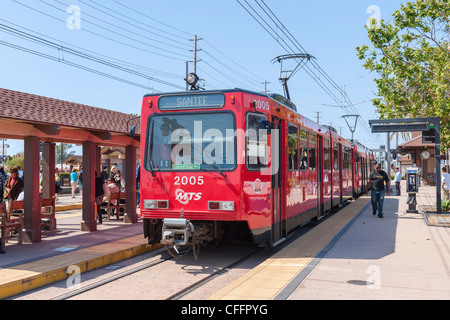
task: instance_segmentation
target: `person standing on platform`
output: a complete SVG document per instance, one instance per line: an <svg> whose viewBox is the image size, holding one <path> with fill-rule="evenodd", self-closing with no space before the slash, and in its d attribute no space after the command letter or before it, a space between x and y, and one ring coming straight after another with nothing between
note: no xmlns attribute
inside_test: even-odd
<svg viewBox="0 0 450 320"><path fill-rule="evenodd" d="M399 196L401 195L401 183L402 175L400 171L399 172L399 168L395 168L395 176L394 180L396 188L396 195Z"/></svg>
<svg viewBox="0 0 450 320"><path fill-rule="evenodd" d="M109 178L109 176L107 170L107 166L103 166L102 169L101 175L100 176L104 183L107 183Z"/></svg>
<svg viewBox="0 0 450 320"><path fill-rule="evenodd" d="M18 172L18 177L21 179L22 183L22 191L24 188L24 173L20 166L15 167L17 168Z"/></svg>
<svg viewBox="0 0 450 320"><path fill-rule="evenodd" d="M3 166L1 166L0 169L0 202L1 204L3 201L3 190L6 180L7 180L7 176L4 170Z"/></svg>
<svg viewBox="0 0 450 320"><path fill-rule="evenodd" d="M381 164L377 163L374 171L370 174L368 184L367 183L366 196L370 187L372 187L371 194L371 200L373 211L373 215L377 215L378 210L378 217L383 219L383 209L384 199L385 195L390 196L390 180L386 172L381 169Z"/></svg>
<svg viewBox="0 0 450 320"><path fill-rule="evenodd" d="M442 188L444 192L444 199L449 200L450 200L450 175L447 171L447 169L448 168L444 167L442 169L443 174L442 177Z"/></svg>
<svg viewBox="0 0 450 320"><path fill-rule="evenodd" d="M77 187L78 179L78 175L76 171L76 169L73 169L70 175L72 191L72 198L75 198L75 195Z"/></svg>
<svg viewBox="0 0 450 320"><path fill-rule="evenodd" d="M137 198L137 206L140 207L140 162L136 169L136 180Z"/></svg>
<svg viewBox="0 0 450 320"><path fill-rule="evenodd" d="M97 219L99 224L102 224L103 219L102 218L102 212L100 208L100 207L103 202L103 198L105 193L104 190L103 186L105 182L101 176L97 176L97 171L94 173L96 174L95 181L95 200L97 211ZM106 165L104 168L106 169ZM104 172L103 170L102 173Z"/></svg>
<svg viewBox="0 0 450 320"><path fill-rule="evenodd" d="M61 178L59 172L59 168L55 168L55 201L58 201L58 195L62 190L61 185L60 187Z"/></svg>
<svg viewBox="0 0 450 320"><path fill-rule="evenodd" d="M80 166L80 170L78 174L78 180L79 192L80 196L82 196L82 192L83 180L82 181L83 170L82 166Z"/></svg>
<svg viewBox="0 0 450 320"><path fill-rule="evenodd" d="M117 171L116 166L112 166L111 168L110 177L113 182L116 183L116 184L120 191L121 187L121 176L119 171Z"/></svg>

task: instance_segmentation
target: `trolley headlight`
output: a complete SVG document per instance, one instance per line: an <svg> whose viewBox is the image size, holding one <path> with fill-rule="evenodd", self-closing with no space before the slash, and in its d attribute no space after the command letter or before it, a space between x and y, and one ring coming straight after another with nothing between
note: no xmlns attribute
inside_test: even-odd
<svg viewBox="0 0 450 320"><path fill-rule="evenodd" d="M210 201L209 200L208 205L209 210L219 210L230 211L234 211L234 201Z"/></svg>
<svg viewBox="0 0 450 320"><path fill-rule="evenodd" d="M191 86L195 86L199 79L200 78L196 75L198 74L193 73L189 73L186 77L186 82Z"/></svg>
<svg viewBox="0 0 450 320"><path fill-rule="evenodd" d="M144 200L144 209L169 209L168 200Z"/></svg>

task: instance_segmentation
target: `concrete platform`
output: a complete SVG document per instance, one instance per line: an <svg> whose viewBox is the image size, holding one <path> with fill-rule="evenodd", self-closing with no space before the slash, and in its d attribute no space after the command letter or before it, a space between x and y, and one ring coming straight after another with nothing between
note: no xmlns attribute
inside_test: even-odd
<svg viewBox="0 0 450 320"><path fill-rule="evenodd" d="M77 209L81 209L82 207L82 197L78 195L74 198L72 198L70 194L60 194L59 196L58 194L58 199L55 206L56 206L55 211L58 212Z"/></svg>
<svg viewBox="0 0 450 320"><path fill-rule="evenodd" d="M400 197L390 196L385 199L385 219L380 219L373 215L368 197L362 197L303 236L275 255L210 297L211 300L250 300L345 299L450 299L450 228L428 225L422 214L406 214L406 194ZM5 247L7 254L0 255L0 299L6 298L68 277L68 267L75 265L84 272L155 249L160 246L149 246L143 235L142 224L124 224L123 219L106 222L98 226L98 232L80 232L81 209L57 211L58 231L44 231L41 243L19 245L12 240ZM433 204L435 189L431 187L421 187L418 197L419 204L428 205ZM74 205L82 198L73 198L60 197L60 207Z"/></svg>
<svg viewBox="0 0 450 320"><path fill-rule="evenodd" d="M68 278L68 266L78 266L81 273L88 271L150 251L160 247L147 245L147 241L143 236L143 229L140 220L135 224L125 224L122 218L116 221L115 217L109 222L105 221L98 227L96 232L82 232L80 227L81 221L81 209L64 210L75 205L78 197L73 200L69 197L60 197L59 205L64 211L57 211L56 215L57 223L57 231L42 231L42 241L34 244L18 244L13 240L6 244L5 250L6 254L0 255L0 299L2 299L61 280Z"/></svg>
<svg viewBox="0 0 450 320"><path fill-rule="evenodd" d="M210 297L209 300L264 300L343 299L347 300L386 299L450 299L450 229L431 225L426 222L422 214L406 213L406 202L407 194L401 196L390 196L385 198L383 219L373 216L369 197L363 196L337 214L331 217L275 255ZM421 187L417 198L419 204L433 204L435 200L435 187Z"/></svg>

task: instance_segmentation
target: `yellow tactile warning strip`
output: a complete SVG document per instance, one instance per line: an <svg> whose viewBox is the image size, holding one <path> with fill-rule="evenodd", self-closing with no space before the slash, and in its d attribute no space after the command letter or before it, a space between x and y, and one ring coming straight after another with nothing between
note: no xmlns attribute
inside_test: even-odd
<svg viewBox="0 0 450 320"><path fill-rule="evenodd" d="M220 290L207 299L210 300L272 300L322 249L365 207L370 200L369 196L362 196L353 203L343 209L295 241L287 247L248 272L240 278Z"/></svg>
<svg viewBox="0 0 450 320"><path fill-rule="evenodd" d="M68 267L74 265L79 267L81 273L88 271L138 255L161 247L161 245L152 246L147 244L147 240L140 235L100 245L74 251L47 258L33 262L15 266L10 268L5 268L0 270L0 299L2 299L34 289L51 283L57 281L67 279L69 275L67 272Z"/></svg>
<svg viewBox="0 0 450 320"><path fill-rule="evenodd" d="M72 210L80 209L82 208L82 204L80 203L81 204L64 205L56 205L55 208L55 212L59 212L63 211Z"/></svg>

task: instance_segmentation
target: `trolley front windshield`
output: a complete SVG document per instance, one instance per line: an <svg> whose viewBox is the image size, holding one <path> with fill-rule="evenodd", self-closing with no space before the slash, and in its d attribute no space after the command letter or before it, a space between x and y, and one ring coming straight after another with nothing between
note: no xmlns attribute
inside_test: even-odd
<svg viewBox="0 0 450 320"><path fill-rule="evenodd" d="M216 112L214 113L185 113L153 115L149 120L146 164L146 169L150 171L214 170L219 171L235 169L235 123L234 114L227 112Z"/></svg>

